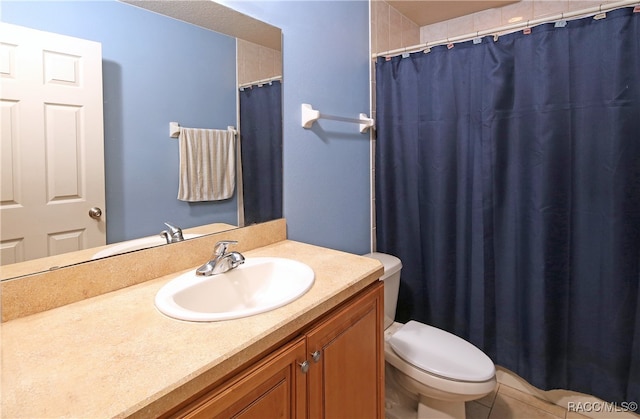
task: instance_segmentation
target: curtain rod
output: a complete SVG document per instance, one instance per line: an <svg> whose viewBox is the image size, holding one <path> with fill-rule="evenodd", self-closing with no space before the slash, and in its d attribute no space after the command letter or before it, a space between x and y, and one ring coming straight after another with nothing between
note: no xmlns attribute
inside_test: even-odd
<svg viewBox="0 0 640 419"><path fill-rule="evenodd" d="M498 33L511 32L546 23L550 23L555 21L585 17L595 14L604 13L616 9L634 5L640 5L639 0L624 0L616 2L603 4L597 6L588 8L525 21L492 29L484 30L444 39L439 40L373 54L372 55L373 60L381 56L393 56L405 53L417 52L433 46L445 45L457 42L467 41L487 35L497 35Z"/></svg>
<svg viewBox="0 0 640 419"><path fill-rule="evenodd" d="M274 77L263 79L256 81L251 82L242 84L237 87L240 88L244 88L256 85L266 84L271 82L273 81L277 81L282 79L282 76L274 76Z"/></svg>

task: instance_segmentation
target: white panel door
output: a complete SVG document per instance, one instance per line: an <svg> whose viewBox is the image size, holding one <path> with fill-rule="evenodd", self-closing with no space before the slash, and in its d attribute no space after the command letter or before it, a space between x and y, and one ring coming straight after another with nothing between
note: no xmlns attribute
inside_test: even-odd
<svg viewBox="0 0 640 419"><path fill-rule="evenodd" d="M94 42L31 29L0 22L0 138L1 146L0 221L1 261L3 265L102 245L106 244L103 126L102 71L101 43ZM102 217L92 219L88 213L92 207L101 208Z"/></svg>

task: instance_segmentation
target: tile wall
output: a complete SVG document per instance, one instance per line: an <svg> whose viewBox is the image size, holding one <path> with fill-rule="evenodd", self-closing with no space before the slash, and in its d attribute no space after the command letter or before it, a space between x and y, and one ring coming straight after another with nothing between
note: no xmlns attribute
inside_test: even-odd
<svg viewBox="0 0 640 419"><path fill-rule="evenodd" d="M238 69L238 84L241 85L282 75L282 52L253 43L244 40L238 39L237 49Z"/></svg>
<svg viewBox="0 0 640 419"><path fill-rule="evenodd" d="M371 50L374 53L415 45L420 43L420 27L415 23L384 1L376 0L371 1Z"/></svg>
<svg viewBox="0 0 640 419"><path fill-rule="evenodd" d="M449 20L421 27L420 32L420 43L436 41L500 27L514 23L510 20L519 18L523 21L532 20L593 7L614 2L613 0L590 1L580 0L522 0L519 2L498 8L494 8Z"/></svg>

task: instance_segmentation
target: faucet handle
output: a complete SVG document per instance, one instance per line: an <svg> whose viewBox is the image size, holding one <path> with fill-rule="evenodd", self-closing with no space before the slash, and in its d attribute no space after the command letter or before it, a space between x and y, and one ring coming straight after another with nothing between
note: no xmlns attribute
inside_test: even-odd
<svg viewBox="0 0 640 419"><path fill-rule="evenodd" d="M166 222L164 224L167 226L171 235L178 235L182 236L182 229L178 227L172 225Z"/></svg>
<svg viewBox="0 0 640 419"><path fill-rule="evenodd" d="M167 238L168 243L172 243L185 240L184 239L182 229L165 222L164 224L168 227L169 231L165 230L161 232L161 235Z"/></svg>
<svg viewBox="0 0 640 419"><path fill-rule="evenodd" d="M214 248L214 256L221 256L225 254L229 245L234 245L238 243L237 241L231 240L227 240L225 241L221 241L217 242Z"/></svg>

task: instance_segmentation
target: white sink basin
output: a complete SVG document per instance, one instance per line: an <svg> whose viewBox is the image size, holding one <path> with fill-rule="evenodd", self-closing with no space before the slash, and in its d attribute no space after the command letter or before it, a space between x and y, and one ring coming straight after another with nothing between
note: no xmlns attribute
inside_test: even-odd
<svg viewBox="0 0 640 419"><path fill-rule="evenodd" d="M214 321L234 319L254 315L275 309L294 301L308 291L314 283L315 275L310 267L300 262L283 258L267 257L246 258L245 263L225 273L211 276L197 276L194 269L172 280L160 289L155 298L155 304L159 311L166 315L177 319L191 321Z"/></svg>
<svg viewBox="0 0 640 419"><path fill-rule="evenodd" d="M96 253L92 257L92 259L96 259L115 255L158 246L168 243L164 237L158 235L131 240L110 246ZM187 233L183 235L184 239L196 238L202 235L200 234L195 234Z"/></svg>

